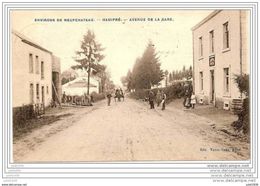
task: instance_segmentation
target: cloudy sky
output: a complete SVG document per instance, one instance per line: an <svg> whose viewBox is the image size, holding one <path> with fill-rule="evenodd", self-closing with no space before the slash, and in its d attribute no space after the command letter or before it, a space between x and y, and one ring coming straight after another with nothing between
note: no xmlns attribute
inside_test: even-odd
<svg viewBox="0 0 260 186"><path fill-rule="evenodd" d="M11 12L11 27L52 52L61 59L61 70L64 71L76 63L72 60L75 55L75 51L79 49L81 40L88 29L91 29L96 34L96 38L102 45L105 49L104 53L106 57L101 63L107 65L111 75L112 79L116 84L120 84L120 78L126 74L128 70L132 68L136 58L141 56L149 40L153 42L160 58L161 66L163 70L171 71L175 69L181 69L183 65L187 66L192 65L192 35L191 28L208 15L213 10L185 10L157 11L148 10L142 11L138 10L104 11L99 10L63 11L48 11L44 10L40 11L26 11L20 10ZM63 19L73 19L91 19L94 21L68 22ZM103 21L103 19L110 19L112 18L120 18L122 21ZM55 19L55 21L39 21L39 19ZM153 21L148 21L148 19L153 18ZM57 19L61 19L61 22L57 22ZM130 21L132 18L137 20ZM161 21L167 19L169 21Z"/></svg>

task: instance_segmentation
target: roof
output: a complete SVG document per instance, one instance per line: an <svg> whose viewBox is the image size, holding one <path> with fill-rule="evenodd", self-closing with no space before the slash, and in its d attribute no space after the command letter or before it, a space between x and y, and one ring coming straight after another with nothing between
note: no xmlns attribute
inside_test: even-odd
<svg viewBox="0 0 260 186"><path fill-rule="evenodd" d="M223 10L216 10L211 13L205 18L193 27L191 29L193 32L195 30L205 23L211 19L216 15L222 11Z"/></svg>
<svg viewBox="0 0 260 186"><path fill-rule="evenodd" d="M12 30L12 33L21 39L21 41L25 43L41 50L49 53L52 54L52 52L44 48L35 42L30 39L24 35L18 32L19 31Z"/></svg>
<svg viewBox="0 0 260 186"><path fill-rule="evenodd" d="M87 82L87 78L85 77L79 77L75 79L61 86L64 86L62 87L73 88L86 88L88 83ZM98 87L92 83L90 83L90 87ZM93 81L94 79L90 77L92 80Z"/></svg>
<svg viewBox="0 0 260 186"><path fill-rule="evenodd" d="M87 81L80 80L75 82L74 82L70 84L69 83L67 87L70 88L82 88L87 87ZM90 83L90 87L97 87L97 86Z"/></svg>

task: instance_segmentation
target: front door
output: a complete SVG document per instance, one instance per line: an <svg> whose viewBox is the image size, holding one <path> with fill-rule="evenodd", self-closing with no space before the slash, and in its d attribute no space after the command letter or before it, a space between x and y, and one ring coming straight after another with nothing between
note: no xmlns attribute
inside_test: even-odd
<svg viewBox="0 0 260 186"><path fill-rule="evenodd" d="M210 81L210 89L211 87L210 96L210 103L214 103L215 97L215 81L214 74L214 70L210 70L210 78L211 76Z"/></svg>
<svg viewBox="0 0 260 186"><path fill-rule="evenodd" d="M45 105L45 97L44 90L44 86L42 86L42 104Z"/></svg>

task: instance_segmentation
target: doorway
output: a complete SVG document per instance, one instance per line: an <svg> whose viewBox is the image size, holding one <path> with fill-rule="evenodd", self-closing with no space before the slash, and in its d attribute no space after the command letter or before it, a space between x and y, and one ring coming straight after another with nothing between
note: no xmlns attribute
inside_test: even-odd
<svg viewBox="0 0 260 186"><path fill-rule="evenodd" d="M42 86L42 101L43 107L45 104L45 97L44 90L44 86Z"/></svg>
<svg viewBox="0 0 260 186"><path fill-rule="evenodd" d="M215 97L215 79L214 70L210 70L210 91L211 89L210 94L210 103L214 103Z"/></svg>

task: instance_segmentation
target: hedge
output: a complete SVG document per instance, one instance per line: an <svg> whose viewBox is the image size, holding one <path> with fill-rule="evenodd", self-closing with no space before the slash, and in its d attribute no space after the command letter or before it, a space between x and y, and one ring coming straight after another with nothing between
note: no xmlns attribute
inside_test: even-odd
<svg viewBox="0 0 260 186"><path fill-rule="evenodd" d="M167 97L167 99L165 100L169 101L174 99L183 97L184 95L184 90L183 83L177 83L170 86L164 88L160 88L148 89L136 90L135 92L131 92L129 96L135 99L144 99L148 98L149 91L153 91L155 95L157 94L158 90L163 90Z"/></svg>
<svg viewBox="0 0 260 186"><path fill-rule="evenodd" d="M32 104L30 105L26 105L19 107L14 107L13 110L13 128L19 128L23 126L27 120L31 119L37 116L35 115L37 114L35 114L33 105Z"/></svg>
<svg viewBox="0 0 260 186"><path fill-rule="evenodd" d="M105 95L106 94L93 92L91 95L93 98L92 102L93 100L95 102L106 98Z"/></svg>

